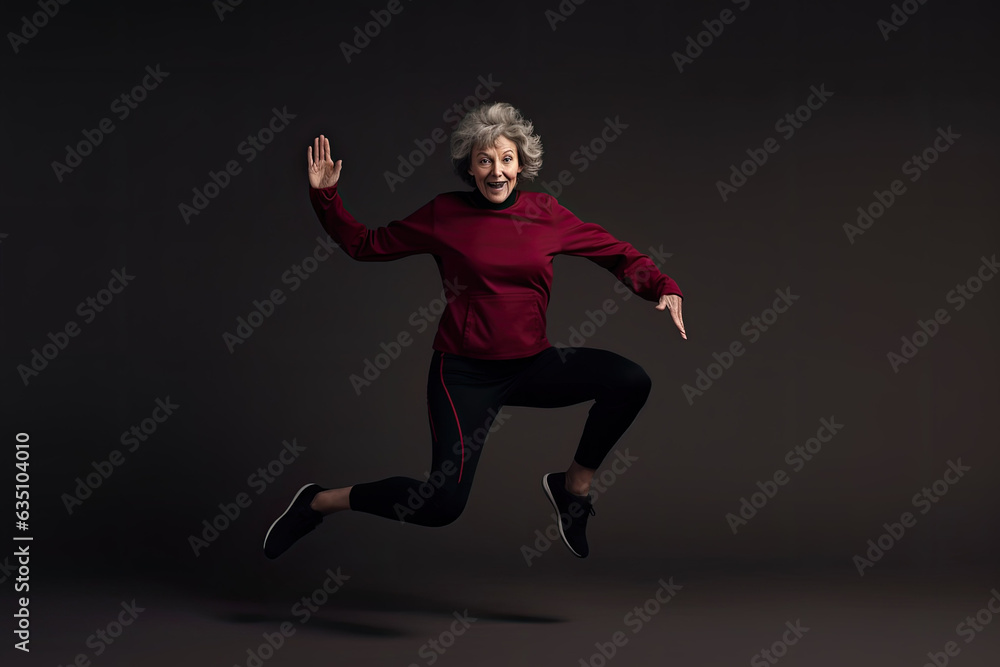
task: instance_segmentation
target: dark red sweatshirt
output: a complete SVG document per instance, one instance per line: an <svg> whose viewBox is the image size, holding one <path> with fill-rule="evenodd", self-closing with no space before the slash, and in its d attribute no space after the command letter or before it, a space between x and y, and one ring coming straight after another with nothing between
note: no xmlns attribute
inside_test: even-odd
<svg viewBox="0 0 1000 667"><path fill-rule="evenodd" d="M555 254L582 256L611 272L634 293L655 304L663 294L683 295L676 282L658 270L652 260L594 223L583 222L548 194L515 190L503 204L490 203L478 190L442 193L405 218L372 230L360 223L345 209L336 187L310 190L310 200L325 230L352 258L362 261L388 261L425 252L434 256L450 302L441 316L433 348L447 353L483 359L507 359L531 356L551 346L546 337L546 316L553 273L552 264Z"/></svg>

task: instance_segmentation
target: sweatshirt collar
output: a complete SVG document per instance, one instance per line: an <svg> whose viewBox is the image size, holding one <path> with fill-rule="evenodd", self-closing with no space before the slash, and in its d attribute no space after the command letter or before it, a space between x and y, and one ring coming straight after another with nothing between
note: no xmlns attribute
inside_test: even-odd
<svg viewBox="0 0 1000 667"><path fill-rule="evenodd" d="M500 203L495 203L489 200L476 188L470 194L470 198L473 205L479 208L494 210L503 210L512 206L516 203L518 196L518 190L516 189L510 194L506 200Z"/></svg>

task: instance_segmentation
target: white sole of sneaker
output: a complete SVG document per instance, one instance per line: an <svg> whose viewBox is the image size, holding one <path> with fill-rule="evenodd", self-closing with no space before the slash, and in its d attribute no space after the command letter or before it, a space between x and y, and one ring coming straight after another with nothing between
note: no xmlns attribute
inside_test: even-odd
<svg viewBox="0 0 1000 667"><path fill-rule="evenodd" d="M549 485L549 476L553 473L550 473L543 476L542 485L546 495L555 510L556 516L556 523L560 536L567 547L574 556L581 558L585 557L575 551L569 543L564 532L561 519L559 518L560 512L559 508L555 500Z"/></svg>
<svg viewBox="0 0 1000 667"><path fill-rule="evenodd" d="M316 483L309 483L306 484L298 490L287 508L271 525L266 535L262 546L266 548L267 541L271 532L275 526L291 509L304 491Z"/></svg>

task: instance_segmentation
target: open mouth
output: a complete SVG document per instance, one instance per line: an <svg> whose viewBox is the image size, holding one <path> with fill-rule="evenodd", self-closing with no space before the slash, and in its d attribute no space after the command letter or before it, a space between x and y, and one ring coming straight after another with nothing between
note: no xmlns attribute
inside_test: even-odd
<svg viewBox="0 0 1000 667"><path fill-rule="evenodd" d="M497 182L487 182L487 186L492 190L497 191L501 190L506 184L506 181L501 181Z"/></svg>

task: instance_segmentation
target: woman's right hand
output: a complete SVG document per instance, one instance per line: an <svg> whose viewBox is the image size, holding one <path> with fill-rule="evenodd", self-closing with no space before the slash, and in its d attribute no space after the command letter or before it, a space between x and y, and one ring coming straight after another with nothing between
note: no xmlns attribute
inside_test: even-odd
<svg viewBox="0 0 1000 667"><path fill-rule="evenodd" d="M314 145L307 148L309 180L311 187L315 189L332 187L338 183L342 166L342 160L337 160L335 164L331 158L329 141L323 134L314 139Z"/></svg>

